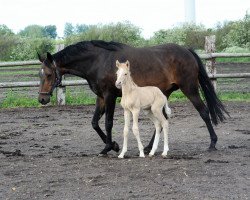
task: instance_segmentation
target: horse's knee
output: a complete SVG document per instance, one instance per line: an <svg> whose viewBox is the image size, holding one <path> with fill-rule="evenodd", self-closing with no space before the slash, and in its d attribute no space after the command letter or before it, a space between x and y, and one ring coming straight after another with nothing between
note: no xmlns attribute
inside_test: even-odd
<svg viewBox="0 0 250 200"><path fill-rule="evenodd" d="M92 124L93 129L95 130L99 128L99 123L96 121L92 120L91 124Z"/></svg>

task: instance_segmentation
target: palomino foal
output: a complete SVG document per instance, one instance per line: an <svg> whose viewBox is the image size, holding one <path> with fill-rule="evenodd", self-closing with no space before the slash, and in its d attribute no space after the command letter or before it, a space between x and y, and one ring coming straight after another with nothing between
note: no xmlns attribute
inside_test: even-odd
<svg viewBox="0 0 250 200"><path fill-rule="evenodd" d="M128 60L124 63L120 63L117 59L116 64L117 68L118 66L116 85L117 88L122 89L122 95L121 104L124 110L125 125L124 126L124 138L122 151L118 157L120 158L124 158L124 155L127 151L127 144L129 128L130 120L130 112L133 116L133 125L132 129L135 136L137 140L140 153L139 157L145 157L142 144L139 136L138 119L139 113L141 108L144 110L146 115L152 120L154 124L156 129L156 133L155 138L151 152L150 151L149 156L153 156L158 146L160 135L161 128L163 129L164 137L164 149L162 155L165 158L169 149L168 144L168 120L164 117L163 112L163 108L169 119L171 111L168 105L167 99L164 95L159 88L153 86L139 87L134 83L130 74L130 64Z"/></svg>

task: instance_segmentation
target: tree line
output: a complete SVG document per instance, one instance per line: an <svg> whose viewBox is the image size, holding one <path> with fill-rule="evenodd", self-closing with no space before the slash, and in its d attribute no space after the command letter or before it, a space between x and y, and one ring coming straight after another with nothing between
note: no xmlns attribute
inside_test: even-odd
<svg viewBox="0 0 250 200"><path fill-rule="evenodd" d="M80 41L89 40L96 40L115 41L125 43L136 47L149 46L167 43L174 43L199 50L204 49L205 36L212 35L216 35L216 45L217 51L227 51L250 52L250 15L246 14L241 20L218 23L216 27L212 29L208 29L203 25L187 24L185 23L170 29L163 29L155 32L151 38L147 39L143 38L141 34L141 28L129 22L120 22L116 23L92 25L80 24L74 25L71 23L65 23L64 34L64 39L57 39L57 29L55 25L42 26L36 25L31 25L26 27L18 33L15 33L4 24L0 25L0 61L7 61L24 60L37 59L37 52L43 54L47 52L55 52L55 45L59 43L63 43L67 46Z"/></svg>

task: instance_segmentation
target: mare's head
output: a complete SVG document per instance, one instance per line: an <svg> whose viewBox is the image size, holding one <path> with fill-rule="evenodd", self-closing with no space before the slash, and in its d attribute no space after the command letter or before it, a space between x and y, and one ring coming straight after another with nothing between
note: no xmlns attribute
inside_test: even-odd
<svg viewBox="0 0 250 200"><path fill-rule="evenodd" d="M42 64L41 68L39 72L40 82L40 86L38 100L40 103L44 105L50 102L50 98L52 95L54 89L61 84L61 76L59 70L53 57L50 53L47 53L47 58L43 59L41 58L39 54L38 53L38 57Z"/></svg>
<svg viewBox="0 0 250 200"><path fill-rule="evenodd" d="M117 79L115 84L118 89L121 89L123 84L125 84L128 79L129 76L130 78L130 64L128 60L124 63L120 63L117 59L116 61L116 66L118 69L119 70L115 73L117 74Z"/></svg>

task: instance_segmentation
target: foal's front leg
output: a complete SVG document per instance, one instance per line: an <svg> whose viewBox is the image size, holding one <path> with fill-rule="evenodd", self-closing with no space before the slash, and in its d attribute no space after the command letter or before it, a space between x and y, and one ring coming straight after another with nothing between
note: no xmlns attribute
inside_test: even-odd
<svg viewBox="0 0 250 200"><path fill-rule="evenodd" d="M140 152L140 156L139 154L140 157L145 157L143 149L143 146L140 139L139 131L138 122L138 118L140 110L138 109L136 109L132 111L133 117L133 125L132 129L134 134L136 138L138 143L138 147Z"/></svg>
<svg viewBox="0 0 250 200"><path fill-rule="evenodd" d="M125 122L124 127L124 133L123 131L124 137L123 146L122 151L118 157L119 158L124 158L124 156L127 151L127 147L128 135L130 123L130 111L126 109L124 109L124 118Z"/></svg>

